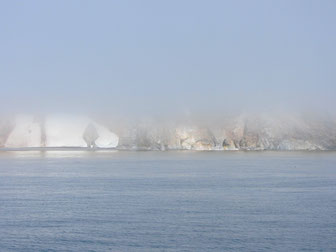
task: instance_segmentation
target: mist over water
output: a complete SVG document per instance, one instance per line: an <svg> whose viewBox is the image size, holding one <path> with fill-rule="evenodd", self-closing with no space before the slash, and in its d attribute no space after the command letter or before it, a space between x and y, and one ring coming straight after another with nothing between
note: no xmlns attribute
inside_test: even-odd
<svg viewBox="0 0 336 252"><path fill-rule="evenodd" d="M139 118L153 117L174 118L189 116L212 117L229 114L274 112L275 111L334 114L335 74L334 69L336 54L334 46L336 41L334 1L324 1L320 3L312 1L282 1L277 3L264 1L251 2L245 1L214 1L210 4L204 1L163 2L149 1L125 1L121 2L101 1L97 3L86 1L61 1L53 2L35 1L28 3L16 1L2 2L0 20L2 24L0 56L0 77L1 89L0 96L1 114L26 113L70 113L112 117Z"/></svg>
<svg viewBox="0 0 336 252"><path fill-rule="evenodd" d="M336 149L335 74L334 68L336 56L335 7L335 1L319 3L312 1L284 1L273 3L266 1L212 1L210 5L204 1L171 1L166 3L153 1L92 2L86 1L62 1L52 2L36 1L29 3L12 1L1 3L0 21L4 27L1 34L0 61L0 146L44 146L56 141L62 148L69 135L77 135L77 141L71 142L76 146L86 146L82 139L85 132L89 142L94 142L95 131L85 131L91 122L110 131L111 146L146 149L178 149L183 148L218 149L227 146L231 149ZM69 130L76 121L86 121L78 129ZM64 140L52 141L55 130Z"/></svg>
<svg viewBox="0 0 336 252"><path fill-rule="evenodd" d="M271 0L179 0L161 1L154 0L90 1L85 0L29 1L0 1L0 251L7 251L311 251L336 251L336 174L336 98L336 0Z"/></svg>

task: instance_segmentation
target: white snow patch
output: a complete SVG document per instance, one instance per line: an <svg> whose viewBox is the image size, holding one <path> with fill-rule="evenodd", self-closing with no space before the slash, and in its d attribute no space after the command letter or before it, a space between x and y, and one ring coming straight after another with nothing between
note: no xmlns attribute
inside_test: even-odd
<svg viewBox="0 0 336 252"><path fill-rule="evenodd" d="M30 115L18 115L15 120L15 127L11 133L10 134L5 144L5 147L10 148L14 148L35 147L41 147L41 128L39 123L34 120L34 116Z"/></svg>
<svg viewBox="0 0 336 252"><path fill-rule="evenodd" d="M93 123L96 128L97 132L99 136L96 140L95 143L97 147L102 148L114 148L118 145L119 139L119 137L115 134L109 130L105 127L96 123Z"/></svg>
<svg viewBox="0 0 336 252"><path fill-rule="evenodd" d="M85 141L83 137L84 132L90 121L87 117L81 117L67 116L61 115L63 116L48 116L45 121L46 146L47 147L87 147L87 143Z"/></svg>

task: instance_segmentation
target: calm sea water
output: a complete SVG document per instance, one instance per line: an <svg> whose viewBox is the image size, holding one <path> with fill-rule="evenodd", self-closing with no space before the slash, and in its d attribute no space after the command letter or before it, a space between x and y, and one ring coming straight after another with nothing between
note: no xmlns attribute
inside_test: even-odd
<svg viewBox="0 0 336 252"><path fill-rule="evenodd" d="M220 251L336 251L336 153L332 152L176 152L107 152L61 151L38 152L28 151L15 151L11 152L0 152L0 251Z"/></svg>

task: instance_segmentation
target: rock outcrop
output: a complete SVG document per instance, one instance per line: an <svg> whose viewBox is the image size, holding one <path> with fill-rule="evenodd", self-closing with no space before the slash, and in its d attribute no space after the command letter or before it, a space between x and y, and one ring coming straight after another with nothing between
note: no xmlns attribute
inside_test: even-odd
<svg viewBox="0 0 336 252"><path fill-rule="evenodd" d="M89 123L85 130L83 135L83 139L85 140L88 147L92 148L96 147L96 140L98 139L99 135L95 126L91 123Z"/></svg>
<svg viewBox="0 0 336 252"><path fill-rule="evenodd" d="M336 122L328 119L318 120L298 116L282 115L272 116L263 114L251 116L245 115L232 117L215 124L210 124L202 123L202 125L189 122L185 124L171 124L167 125L152 123L142 123L133 125L121 135L118 148L122 149L155 150L258 150L336 150Z"/></svg>
<svg viewBox="0 0 336 252"><path fill-rule="evenodd" d="M0 124L0 147L13 148L36 147L68 147L113 148L129 150L245 150L336 150L336 120L324 118L316 119L297 116L283 115L271 116L265 115L242 115L235 117L228 117L224 120L214 123L200 122L179 122L159 123L154 120L143 122L136 122L125 124L118 122L121 126L111 131L112 124L98 123L87 117L69 116L47 116L43 118L37 118L33 116L19 116L14 120L2 120Z"/></svg>

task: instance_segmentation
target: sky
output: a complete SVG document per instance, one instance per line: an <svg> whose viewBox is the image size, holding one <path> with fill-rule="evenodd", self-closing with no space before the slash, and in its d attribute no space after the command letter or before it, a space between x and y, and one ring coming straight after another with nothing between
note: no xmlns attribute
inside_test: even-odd
<svg viewBox="0 0 336 252"><path fill-rule="evenodd" d="M83 1L68 0L48 1L0 1L0 112L13 111L17 112L52 111L63 112L72 111L145 115L172 113L224 113L235 111L274 109L332 111L335 106L336 82L336 1L283 0L279 1L205 0L135 1Z"/></svg>

